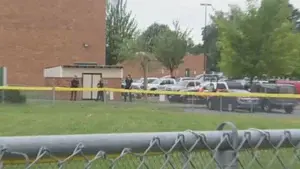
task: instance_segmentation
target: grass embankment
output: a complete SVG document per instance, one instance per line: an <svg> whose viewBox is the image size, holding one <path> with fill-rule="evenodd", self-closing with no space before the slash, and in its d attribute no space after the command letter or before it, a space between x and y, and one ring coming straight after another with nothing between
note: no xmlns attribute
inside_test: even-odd
<svg viewBox="0 0 300 169"><path fill-rule="evenodd" d="M55 105L45 104L9 105L0 105L0 111L1 115L0 134L9 136L16 135L32 135L65 134L105 133L118 132L148 132L171 131L183 131L187 129L196 130L213 130L221 123L225 121L232 121L239 129L256 128L264 129L281 128L298 128L300 123L300 119L296 119L292 117L281 118L258 116L254 114L211 114L191 113L183 112L183 108L169 107L158 107L154 105L124 104L104 104L91 102L79 103L74 103L67 102L63 103L56 103Z"/></svg>
<svg viewBox="0 0 300 169"><path fill-rule="evenodd" d="M188 129L195 130L214 130L221 123L225 121L232 121L239 129L256 128L264 129L281 128L295 128L299 127L300 119L288 118L268 118L261 116L257 116L254 114L214 114L188 113L183 111L183 108L170 107L163 107L155 105L139 104L105 104L92 102L76 103L65 102L63 103L57 103L54 105L37 103L24 105L0 105L0 111L1 115L0 132L1 136L30 135L69 134L105 133L118 132L148 132L171 131L184 131ZM126 157L122 158L117 161L101 160L93 162L93 168L110 168L112 164L117 164L116 168L129 169L137 168L142 161L134 155L126 155ZM194 152L190 160L196 168L204 168L209 162L211 158L209 152ZM145 159L149 168L161 168L167 160L162 154L155 156L151 156ZM183 158L181 153L171 153L170 162L165 164L171 168L170 164L178 168L182 168L183 163L181 163ZM261 151L260 159L263 166L267 166L273 155L273 151ZM8 168L25 168L23 161L12 161L3 163ZM253 158L250 153L242 152L240 155L240 160L245 167ZM70 162L65 168L69 169L80 168L84 168L85 162L83 161ZM35 164L32 168L57 168L55 160L50 163ZM293 152L291 148L282 153L285 158L284 163L290 161L293 157ZM270 168L277 169L282 168L279 163L275 162ZM260 168L256 161L251 168ZM213 161L211 168L216 168L215 164ZM299 164L293 165L298 169ZM16 164L21 162L23 164Z"/></svg>

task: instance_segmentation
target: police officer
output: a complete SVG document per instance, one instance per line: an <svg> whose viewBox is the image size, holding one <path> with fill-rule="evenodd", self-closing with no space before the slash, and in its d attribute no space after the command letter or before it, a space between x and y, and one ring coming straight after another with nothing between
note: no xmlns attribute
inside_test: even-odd
<svg viewBox="0 0 300 169"><path fill-rule="evenodd" d="M132 87L133 80L132 79L130 74L126 77L125 82L125 88L126 90L130 90ZM126 94L125 92L124 99L125 103L127 100L127 95L129 97L129 101L132 102L132 96L131 92L127 92Z"/></svg>
<svg viewBox="0 0 300 169"><path fill-rule="evenodd" d="M79 86L79 81L77 77L78 76L74 76L74 77L71 82L70 87L73 88L78 88ZM77 91L75 90L73 91L71 91L71 96L70 100L72 101L76 101L77 97Z"/></svg>
<svg viewBox="0 0 300 169"><path fill-rule="evenodd" d="M104 92L102 89L100 92L100 89L97 93L97 96L96 101L100 100L100 101L104 102ZM101 78L98 83L97 86L97 88L103 88L104 87L104 83L101 75Z"/></svg>

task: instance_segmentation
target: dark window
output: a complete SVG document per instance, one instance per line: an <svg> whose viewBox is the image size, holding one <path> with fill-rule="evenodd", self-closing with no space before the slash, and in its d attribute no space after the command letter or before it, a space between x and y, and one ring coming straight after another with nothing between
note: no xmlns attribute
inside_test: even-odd
<svg viewBox="0 0 300 169"><path fill-rule="evenodd" d="M241 83L237 82L227 82L228 88L231 89L235 89L244 90L245 89L243 85Z"/></svg>
<svg viewBox="0 0 300 169"><path fill-rule="evenodd" d="M195 85L195 83L193 82L189 82L187 86L188 87L194 87Z"/></svg>
<svg viewBox="0 0 300 169"><path fill-rule="evenodd" d="M279 93L291 94L295 94L295 88L291 86L280 86L279 89Z"/></svg>
<svg viewBox="0 0 300 169"><path fill-rule="evenodd" d="M278 93L277 88L265 88L265 93Z"/></svg>
<svg viewBox="0 0 300 169"><path fill-rule="evenodd" d="M226 89L226 88L225 84L221 83L218 83L217 85L217 89Z"/></svg>

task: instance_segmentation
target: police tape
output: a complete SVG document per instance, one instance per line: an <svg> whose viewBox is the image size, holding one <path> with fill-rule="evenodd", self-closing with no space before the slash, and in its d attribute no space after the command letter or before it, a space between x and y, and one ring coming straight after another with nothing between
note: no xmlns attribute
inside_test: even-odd
<svg viewBox="0 0 300 169"><path fill-rule="evenodd" d="M0 86L0 90L10 90L31 91L48 91L59 92L84 91L103 91L107 92L126 93L146 94L161 95L176 95L197 96L202 96L207 97L211 96L230 97L247 97L256 98L254 97L261 98L267 97L270 98L291 98L295 99L300 98L300 94L278 94L256 93L247 93L243 92L239 93L221 92L200 92L172 91L159 91L143 90L129 89L131 90L126 89L110 88L81 88L59 87L31 87L9 86Z"/></svg>

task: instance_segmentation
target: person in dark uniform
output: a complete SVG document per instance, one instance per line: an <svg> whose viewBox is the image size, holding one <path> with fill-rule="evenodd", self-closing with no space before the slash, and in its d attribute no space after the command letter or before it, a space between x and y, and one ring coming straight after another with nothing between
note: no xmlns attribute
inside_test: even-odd
<svg viewBox="0 0 300 169"><path fill-rule="evenodd" d="M130 90L132 87L133 80L132 79L130 74L126 77L125 82L125 88L126 90ZM127 95L129 97L129 101L132 102L132 96L131 92L127 92L126 94L125 92L124 99L125 103L127 100Z"/></svg>
<svg viewBox="0 0 300 169"><path fill-rule="evenodd" d="M70 87L73 88L78 88L79 86L79 81L77 77L78 76L74 76L74 77L71 82ZM77 91L71 91L71 96L70 100L72 101L76 101L77 97Z"/></svg>
<svg viewBox="0 0 300 169"><path fill-rule="evenodd" d="M104 91L99 91L98 90L97 95L96 101L100 100L100 101L104 102ZM104 83L102 77L101 78L98 83L97 86L97 88L103 88L104 87Z"/></svg>

